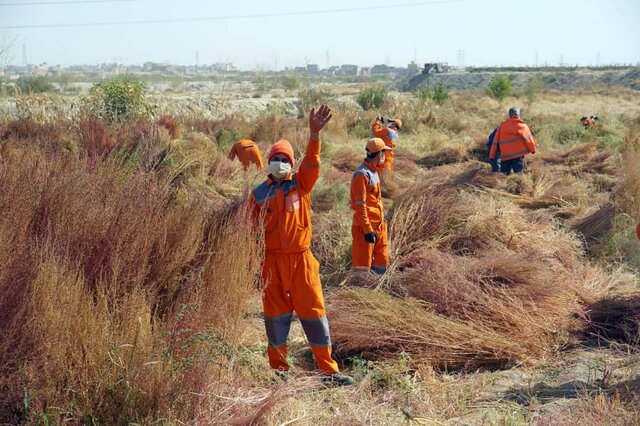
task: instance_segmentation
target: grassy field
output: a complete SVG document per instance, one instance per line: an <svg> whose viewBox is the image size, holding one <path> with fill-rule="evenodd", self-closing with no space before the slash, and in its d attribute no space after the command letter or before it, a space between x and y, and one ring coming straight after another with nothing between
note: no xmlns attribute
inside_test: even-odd
<svg viewBox="0 0 640 426"><path fill-rule="evenodd" d="M0 424L247 424L568 425L637 424L640 420L640 245L634 229L640 218L640 93L620 88L575 92L547 92L498 101L481 92L454 93L441 105L393 91L378 110L363 111L354 100L359 90L354 84L309 90L282 107L276 99L267 109L225 111L226 101L183 100L153 95L156 115L111 121L54 98L18 98L0 122L0 366ZM263 248L252 231L246 209L249 191L264 179L265 171L245 171L225 157L230 145L242 137L257 140L264 154L278 138L290 139L300 159L309 133L303 115L311 103L324 101L334 108L334 117L323 134L321 177L313 191L313 251L320 262L336 359L359 383L351 388L326 388L319 382L301 327L295 321L290 337L291 379L280 382L268 368L258 280ZM390 233L391 268L383 277L350 274L351 216L348 191L352 172L362 160L371 122L378 112L401 118L405 124L396 153L396 172L384 181ZM490 173L483 144L511 105L521 105L539 144L539 151L527 159L527 174L509 177ZM585 130L578 119L591 113L600 116L599 125Z"/></svg>

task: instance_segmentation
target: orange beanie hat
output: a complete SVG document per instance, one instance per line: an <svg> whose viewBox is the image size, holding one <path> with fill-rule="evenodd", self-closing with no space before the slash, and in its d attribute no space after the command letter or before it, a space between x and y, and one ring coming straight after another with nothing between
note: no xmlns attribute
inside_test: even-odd
<svg viewBox="0 0 640 426"><path fill-rule="evenodd" d="M283 154L288 157L292 167L296 166L295 165L295 161L293 149L291 144L288 140L281 139L272 146L268 155L268 162L270 162L272 158L275 154Z"/></svg>

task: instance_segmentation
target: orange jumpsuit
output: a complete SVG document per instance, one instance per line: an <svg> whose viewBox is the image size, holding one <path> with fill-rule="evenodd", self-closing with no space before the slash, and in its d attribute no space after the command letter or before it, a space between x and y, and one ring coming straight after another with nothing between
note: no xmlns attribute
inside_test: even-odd
<svg viewBox="0 0 640 426"><path fill-rule="evenodd" d="M255 218L263 217L266 249L262 275L264 287L262 296L266 331L268 339L268 356L271 369L288 370L287 355L287 341L293 310L298 314L319 369L323 372L332 374L338 372L338 366L331 356L332 350L319 273L319 264L310 251L311 233L311 191L319 175L320 151L320 141L309 140L306 153L298 172L278 182L270 178L253 190L251 198Z"/></svg>
<svg viewBox="0 0 640 426"><path fill-rule="evenodd" d="M393 149L385 152L385 159L384 168L388 170L393 170L394 154L394 149L398 141L398 131L394 129L389 128L388 126L376 119L372 126L372 131L375 137L381 138L385 143L385 145Z"/></svg>
<svg viewBox="0 0 640 426"><path fill-rule="evenodd" d="M242 164L244 169L247 170L251 164L255 164L258 169L263 169L263 162L261 153L256 143L247 139L239 141L232 146L228 154L229 159L233 160L237 157Z"/></svg>
<svg viewBox="0 0 640 426"><path fill-rule="evenodd" d="M384 273L388 265L388 252L387 225L384 220L383 205L380 187L380 179L378 174L366 160L356 170L353 175L351 185L351 206L354 211L352 226L352 265L353 269L372 270L379 273ZM374 244L367 242L364 235L371 232L376 232L378 238ZM386 155L393 151L385 151Z"/></svg>
<svg viewBox="0 0 640 426"><path fill-rule="evenodd" d="M536 152L536 143L530 130L526 123L518 118L509 118L501 123L495 134L493 142L490 151L489 158L494 159L498 151L502 162L525 156L525 154Z"/></svg>

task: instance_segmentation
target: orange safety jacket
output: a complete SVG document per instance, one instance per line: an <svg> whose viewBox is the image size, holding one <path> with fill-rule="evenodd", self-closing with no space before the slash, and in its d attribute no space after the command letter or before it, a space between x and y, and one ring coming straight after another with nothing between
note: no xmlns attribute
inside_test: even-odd
<svg viewBox="0 0 640 426"><path fill-rule="evenodd" d="M378 230L384 218L383 211L383 205L380 187L380 179L378 173L365 161L359 165L352 177L351 188L351 206L354 211L353 221L353 225L361 228L365 234Z"/></svg>
<svg viewBox="0 0 640 426"><path fill-rule="evenodd" d="M513 159L522 157L526 154L531 153L535 153L537 145L529 128L526 123L518 118L509 118L501 123L494 137L494 141L491 147L489 159L495 159L498 152L502 161L507 161Z"/></svg>
<svg viewBox="0 0 640 426"><path fill-rule="evenodd" d="M387 127L385 124L376 119L372 126L372 131L375 137L381 138L385 143L386 146L393 148L395 148L398 141L398 131Z"/></svg>
<svg viewBox="0 0 640 426"><path fill-rule="evenodd" d="M232 160L237 157L242 164L245 170L249 168L250 164L255 164L258 169L263 169L263 162L261 153L256 143L247 139L239 141L232 146L228 154L228 158Z"/></svg>
<svg viewBox="0 0 640 426"><path fill-rule="evenodd" d="M263 214L265 237L265 248L267 252L280 253L298 253L309 249L311 240L311 191L319 176L320 154L320 141L309 140L305 156L298 171L279 182L273 179L270 174L267 180L253 190L251 197L254 219L258 220Z"/></svg>

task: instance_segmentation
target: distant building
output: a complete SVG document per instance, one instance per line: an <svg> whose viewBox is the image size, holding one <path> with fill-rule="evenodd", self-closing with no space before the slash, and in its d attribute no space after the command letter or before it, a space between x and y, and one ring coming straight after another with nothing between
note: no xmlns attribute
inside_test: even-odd
<svg viewBox="0 0 640 426"><path fill-rule="evenodd" d="M351 76L355 76L359 74L359 66L350 64L344 64L340 66L340 74L342 75Z"/></svg>
<svg viewBox="0 0 640 426"><path fill-rule="evenodd" d="M444 63L425 63L422 72L422 74L428 74L445 73L450 71L450 66L446 63L442 62Z"/></svg>
<svg viewBox="0 0 640 426"><path fill-rule="evenodd" d="M310 74L318 74L319 72L319 65L317 64L307 64L306 68L306 72Z"/></svg>
<svg viewBox="0 0 640 426"><path fill-rule="evenodd" d="M385 64L379 64L373 66L370 71L372 75L377 75L386 74L390 73L391 69L392 68Z"/></svg>
<svg viewBox="0 0 640 426"><path fill-rule="evenodd" d="M418 74L419 70L419 67L417 63L414 62L416 61L411 61L411 62L407 67L408 70L410 75Z"/></svg>

